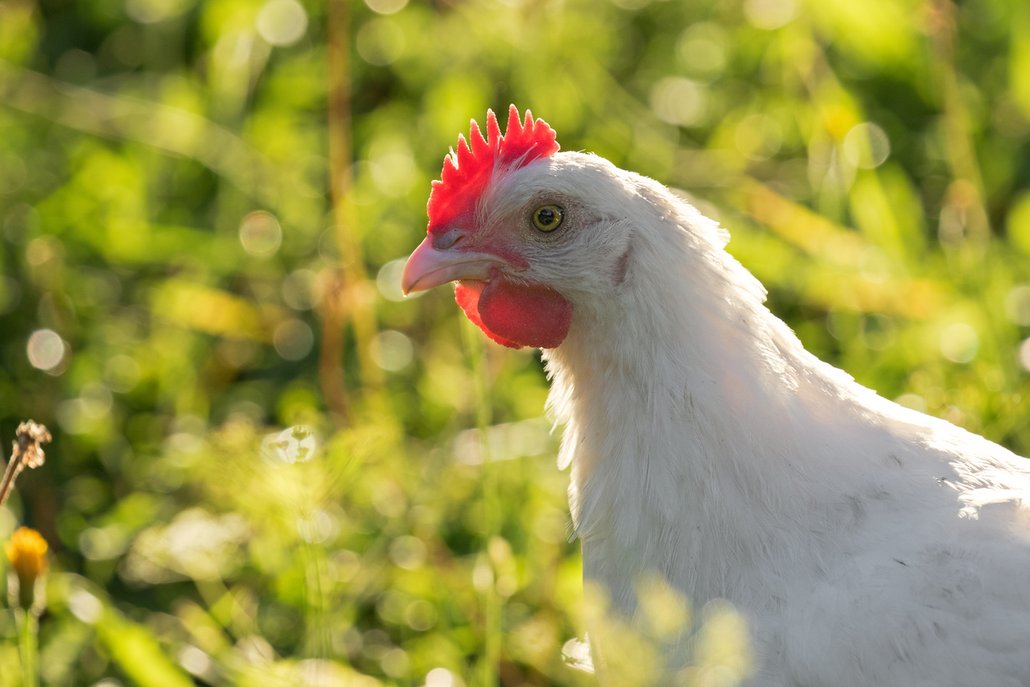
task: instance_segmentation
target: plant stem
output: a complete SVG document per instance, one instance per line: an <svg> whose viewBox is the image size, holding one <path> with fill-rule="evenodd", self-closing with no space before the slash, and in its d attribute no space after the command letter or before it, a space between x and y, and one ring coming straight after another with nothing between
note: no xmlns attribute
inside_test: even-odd
<svg viewBox="0 0 1030 687"><path fill-rule="evenodd" d="M364 389L379 389L383 375L370 356L371 341L376 332L374 300L366 294L367 281L360 238L357 234L351 192L353 149L351 126L350 24L347 0L329 0L327 7L327 74L329 167L331 208L337 246L340 252L341 266L333 276L331 285L322 296L324 302L319 311L323 321L322 347L319 365L319 375L326 401L337 422L343 424L349 418L351 401L346 391L343 364L344 330L349 321L353 329L356 355Z"/></svg>
<svg viewBox="0 0 1030 687"><path fill-rule="evenodd" d="M30 609L19 608L14 610L18 629L18 637L19 651L22 667L22 686L27 687L39 687L38 646L38 620L36 614Z"/></svg>
<svg viewBox="0 0 1030 687"><path fill-rule="evenodd" d="M474 386L476 417L482 460L482 490L483 536L484 550L480 555L489 567L489 583L483 587L484 635L484 653L479 664L479 684L485 687L497 685L497 671L500 661L502 604L496 589L497 571L489 551L490 542L499 535L501 516L499 508L497 473L490 454L488 431L492 418L486 359L486 346L479 333L470 323L464 321L462 329L471 367Z"/></svg>

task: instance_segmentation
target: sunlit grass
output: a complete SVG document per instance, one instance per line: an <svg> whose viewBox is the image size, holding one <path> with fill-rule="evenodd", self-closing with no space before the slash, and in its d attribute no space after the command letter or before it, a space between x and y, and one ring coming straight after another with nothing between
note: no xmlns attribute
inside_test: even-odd
<svg viewBox="0 0 1030 687"><path fill-rule="evenodd" d="M661 684L660 646L672 636L689 632L692 655L675 667L685 685L735 684L752 669L741 618L725 605L697 608L654 580L640 581L641 617L608 621L605 601L583 583L565 500L566 476L555 470L556 437L543 413L547 385L535 355L496 348L465 324L446 290L405 301L397 289L401 260L424 234L426 196L442 157L469 119L514 103L550 121L566 150L589 150L680 189L733 232L729 249L769 287L769 302L813 351L884 394L1030 453L1025 407L1030 342L1030 68L1030 11L1003 0L877 0L856 5L786 0L723 2L339 2L329 5L278 0L76 3L60 9L34 0L0 1L0 437L29 415L55 430L54 457L43 470L25 474L0 521L3 542L24 522L41 532L50 546L46 604L38 632L42 684L114 687L120 684L298 685L586 685L595 681L561 656L589 631L618 633L623 654L607 658L618 684ZM0 612L0 686L19 685L18 626Z"/></svg>

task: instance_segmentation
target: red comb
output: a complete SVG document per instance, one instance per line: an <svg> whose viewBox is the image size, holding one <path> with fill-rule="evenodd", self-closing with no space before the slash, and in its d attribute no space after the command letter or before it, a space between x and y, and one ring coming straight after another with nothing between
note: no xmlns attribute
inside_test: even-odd
<svg viewBox="0 0 1030 687"><path fill-rule="evenodd" d="M522 167L537 159L549 156L559 150L555 132L543 119L533 120L531 112L527 109L524 121L520 122L518 109L511 104L506 129L502 137L494 111L487 110L487 135L485 139L476 121L472 120L470 130L471 147L463 135L459 135L457 150L453 150L445 157L440 181L434 181L428 202L429 232L449 225L458 217L472 212L478 199L496 172L508 171Z"/></svg>

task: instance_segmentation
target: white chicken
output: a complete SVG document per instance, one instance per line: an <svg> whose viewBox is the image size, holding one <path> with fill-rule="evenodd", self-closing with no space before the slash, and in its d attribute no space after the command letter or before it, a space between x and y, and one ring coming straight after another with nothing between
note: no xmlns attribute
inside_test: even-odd
<svg viewBox="0 0 1030 687"><path fill-rule="evenodd" d="M807 352L790 329L764 306L764 287L723 249L727 233L657 182L617 168L597 155L559 151L552 128L512 107L504 135L490 111L485 139L473 120L469 143L460 137L430 195L428 236L408 259L403 278L404 291L420 291L457 279L457 301L490 338L506 345L541 347L552 386L547 406L564 428L559 464L571 466L570 505L583 552L584 577L602 584L621 613L631 618L637 609L635 583L645 574L659 574L695 604L727 599L746 619L756 664L749 684L787 687L901 685L1002 687L1030 685L1030 466L1022 457L965 430L887 401ZM686 640L669 649L670 666L688 660Z"/></svg>

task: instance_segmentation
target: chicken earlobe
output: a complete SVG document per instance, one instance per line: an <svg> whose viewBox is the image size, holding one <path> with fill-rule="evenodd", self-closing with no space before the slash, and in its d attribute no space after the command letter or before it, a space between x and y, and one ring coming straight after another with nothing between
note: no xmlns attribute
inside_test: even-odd
<svg viewBox="0 0 1030 687"><path fill-rule="evenodd" d="M567 337L573 311L572 304L558 292L546 286L515 284L503 279L493 279L489 281L461 281L456 288L455 299L468 318L495 342L510 348L532 347L555 348Z"/></svg>

